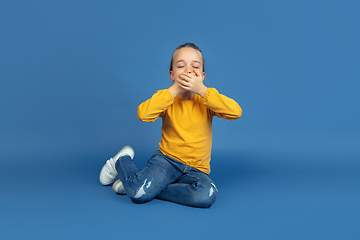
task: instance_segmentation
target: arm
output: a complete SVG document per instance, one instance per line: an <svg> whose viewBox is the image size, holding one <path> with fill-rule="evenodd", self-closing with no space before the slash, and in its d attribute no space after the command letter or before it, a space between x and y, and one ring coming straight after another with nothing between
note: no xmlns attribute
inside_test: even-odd
<svg viewBox="0 0 360 240"><path fill-rule="evenodd" d="M242 114L242 110L236 101L223 95L218 93L218 91L214 88L207 88L203 83L204 78L206 73L201 73L197 70L193 70L194 74L182 73L177 80L178 83L181 88L192 92L199 95L204 98L203 100L203 104L213 111L215 116L226 119L233 120L238 119Z"/></svg>
<svg viewBox="0 0 360 240"><path fill-rule="evenodd" d="M231 120L235 120L241 117L242 113L242 110L238 103L232 99L221 94L214 88L208 88L208 91L207 91L203 100L203 104L213 111L215 116L226 119Z"/></svg>
<svg viewBox="0 0 360 240"><path fill-rule="evenodd" d="M166 89L164 90L160 90L155 93L151 98L144 102L139 105L138 108L137 113L140 120L144 122L152 122L156 120L174 101L174 99L170 91Z"/></svg>
<svg viewBox="0 0 360 240"><path fill-rule="evenodd" d="M151 98L139 105L138 110L138 116L141 121L148 122L152 122L156 120L170 105L174 103L174 98L178 95L186 91L180 87L178 82L174 81L173 85L167 89L158 91L154 94Z"/></svg>

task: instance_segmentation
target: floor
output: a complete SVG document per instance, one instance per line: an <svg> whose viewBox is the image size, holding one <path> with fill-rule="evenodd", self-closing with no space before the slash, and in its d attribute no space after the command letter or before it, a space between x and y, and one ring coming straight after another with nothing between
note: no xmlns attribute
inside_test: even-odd
<svg viewBox="0 0 360 240"><path fill-rule="evenodd" d="M360 211L359 203L360 197L360 165L357 159L350 157L339 162L339 156L329 156L313 153L302 154L294 153L290 150L284 153L254 151L249 149L223 153L214 150L210 177L215 181L219 190L217 201L210 209L197 209L157 200L141 205L133 204L127 196L116 195L110 188L102 186L98 180L99 171L105 161L112 154L106 149L100 150L94 148L62 151L54 146L46 148L42 151L31 151L31 146L23 147L19 155L9 154L2 155L9 161L2 161L0 170L1 190L1 227L0 236L4 239L71 239L79 238L94 239L116 236L137 239L143 238L176 239L219 239L225 237L241 239L359 239ZM135 161L139 167L145 164L149 151L137 151Z"/></svg>

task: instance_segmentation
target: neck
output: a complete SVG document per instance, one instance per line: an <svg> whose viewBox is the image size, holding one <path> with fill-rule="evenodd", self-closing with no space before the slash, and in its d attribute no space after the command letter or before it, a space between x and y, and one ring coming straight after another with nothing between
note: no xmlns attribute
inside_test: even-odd
<svg viewBox="0 0 360 240"><path fill-rule="evenodd" d="M194 99L195 93L189 92L191 91L187 91L185 92L184 92L178 95L179 98L183 100L191 100L193 97Z"/></svg>

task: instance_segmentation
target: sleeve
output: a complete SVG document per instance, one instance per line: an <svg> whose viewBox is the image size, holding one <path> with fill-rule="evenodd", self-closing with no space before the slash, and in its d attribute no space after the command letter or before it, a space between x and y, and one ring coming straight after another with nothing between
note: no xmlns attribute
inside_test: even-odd
<svg viewBox="0 0 360 240"><path fill-rule="evenodd" d="M241 117L242 113L242 110L238 103L232 99L221 94L214 88L208 88L208 90L203 100L203 104L208 107L211 111L213 111L215 116L226 119L231 120L235 120Z"/></svg>
<svg viewBox="0 0 360 240"><path fill-rule="evenodd" d="M144 122L152 122L156 120L169 106L173 104L174 100L174 99L169 90L165 89L164 90L160 90L155 93L152 97L139 105L138 108L137 113L140 120Z"/></svg>

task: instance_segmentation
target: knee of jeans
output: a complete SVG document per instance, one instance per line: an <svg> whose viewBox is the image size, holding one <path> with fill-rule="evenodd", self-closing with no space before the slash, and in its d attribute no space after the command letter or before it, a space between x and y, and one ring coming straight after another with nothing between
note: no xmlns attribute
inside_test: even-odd
<svg viewBox="0 0 360 240"><path fill-rule="evenodd" d="M196 198L197 206L203 208L208 208L212 206L216 199L218 190L213 182L209 183L211 184L198 184L198 186L197 186L200 191L194 196Z"/></svg>
<svg viewBox="0 0 360 240"><path fill-rule="evenodd" d="M129 196L132 202L137 204L141 204L149 202L153 199L153 197L148 195L144 195L140 197L134 196Z"/></svg>
<svg viewBox="0 0 360 240"><path fill-rule="evenodd" d="M131 197L130 196L131 201L136 204L143 204L150 201L151 200L142 199L138 199Z"/></svg>
<svg viewBox="0 0 360 240"><path fill-rule="evenodd" d="M134 188L134 185L132 189L127 191L127 195L131 198L132 202L139 204L144 203L149 201L153 198L151 190L149 189L151 185L151 181L148 181L148 179L145 179L145 180L140 187L138 187Z"/></svg>

